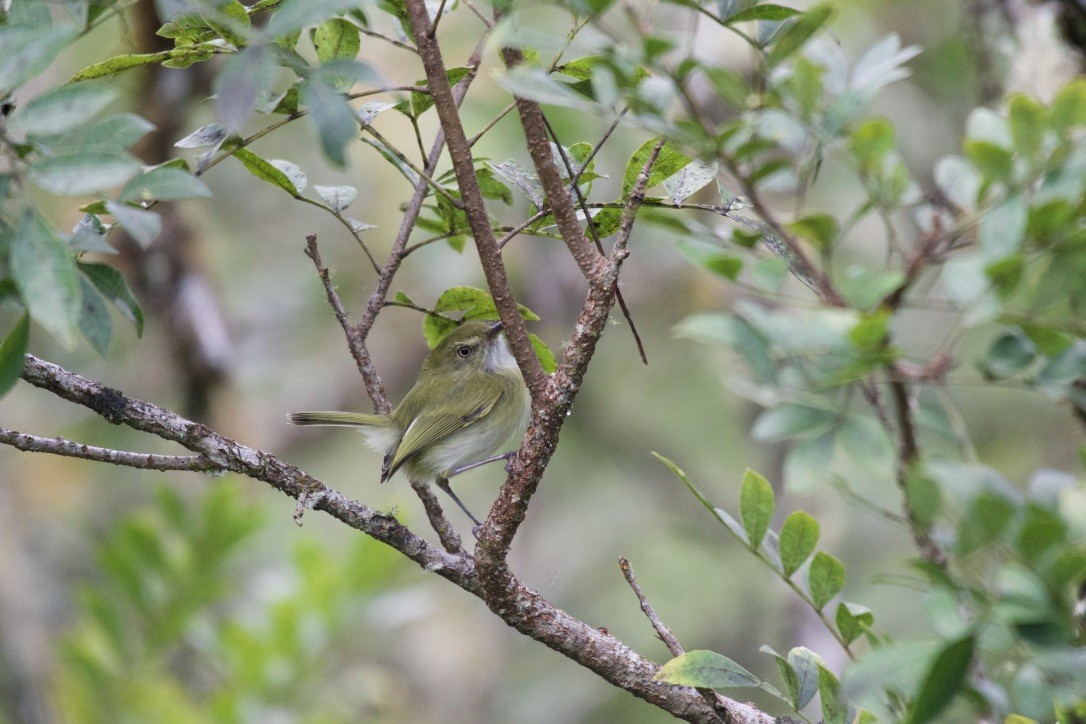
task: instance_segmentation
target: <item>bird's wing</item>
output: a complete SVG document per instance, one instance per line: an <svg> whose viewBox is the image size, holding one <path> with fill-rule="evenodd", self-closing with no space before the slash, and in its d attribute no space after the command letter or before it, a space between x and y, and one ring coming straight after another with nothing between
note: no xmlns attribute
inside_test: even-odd
<svg viewBox="0 0 1086 724"><path fill-rule="evenodd" d="M451 405L442 405L421 413L410 422L395 452L385 464L382 476L382 481L389 479L408 459L459 430L481 419L491 411L502 395L502 388L496 384L479 390L470 400L458 399L454 409ZM468 409L466 414L457 411Z"/></svg>

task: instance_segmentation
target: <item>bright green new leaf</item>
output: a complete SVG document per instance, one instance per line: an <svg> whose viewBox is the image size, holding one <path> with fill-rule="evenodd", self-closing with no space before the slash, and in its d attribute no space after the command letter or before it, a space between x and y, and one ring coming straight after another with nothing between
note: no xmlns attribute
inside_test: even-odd
<svg viewBox="0 0 1086 724"><path fill-rule="evenodd" d="M894 149L895 137L895 128L892 122L885 118L879 117L865 120L854 128L849 137L849 147L851 152L856 159L862 172L871 173L881 169L885 156Z"/></svg>
<svg viewBox="0 0 1086 724"><path fill-rule="evenodd" d="M722 99L739 108L745 108L751 91L748 83L740 76L721 67L710 66L702 69L713 88Z"/></svg>
<svg viewBox="0 0 1086 724"><path fill-rule="evenodd" d="M672 176L691 163L692 159L684 154L668 141L661 149L649 173L645 189L649 189ZM660 139L656 137L645 142L634 153L627 163L623 177L623 196L630 192Z"/></svg>
<svg viewBox="0 0 1086 724"><path fill-rule="evenodd" d="M836 219L831 215L820 213L815 213L803 217L787 225L794 233L812 243L820 250L830 249L837 237L837 226Z"/></svg>
<svg viewBox="0 0 1086 724"><path fill-rule="evenodd" d="M759 679L734 661L716 652L705 650L688 651L666 663L654 676L654 680L684 686L691 686L701 688L721 688L756 687L761 683Z"/></svg>
<svg viewBox="0 0 1086 724"><path fill-rule="evenodd" d="M1080 126L1086 125L1086 79L1078 78L1065 85L1058 93L1052 103L1050 120L1053 128L1057 133L1062 135L1070 129Z"/></svg>
<svg viewBox="0 0 1086 724"><path fill-rule="evenodd" d="M312 39L318 60L323 64L339 59L353 59L357 56L360 49L360 35L359 28L352 23L342 18L332 18L321 23L313 30Z"/></svg>
<svg viewBox="0 0 1086 724"><path fill-rule="evenodd" d="M204 52L193 48L177 48L153 53L137 54L126 54L117 56L86 67L76 73L69 79L69 83L110 76L127 69L161 62L176 57L181 57Z"/></svg>
<svg viewBox="0 0 1086 724"><path fill-rule="evenodd" d="M63 239L36 213L28 210L11 241L9 263L14 282L32 318L69 349L74 348L79 317L80 290L74 260Z"/></svg>
<svg viewBox="0 0 1086 724"><path fill-rule="evenodd" d="M235 158L241 162L252 175L273 185L277 186L291 195L296 197L299 193L288 175L267 160L259 156L246 148L238 148L234 153Z"/></svg>
<svg viewBox="0 0 1086 724"><path fill-rule="evenodd" d="M1016 151L1027 157L1036 156L1040 151L1047 124L1047 110L1031 97L1019 93L1011 97L1008 106L1009 124Z"/></svg>
<svg viewBox="0 0 1086 724"><path fill-rule="evenodd" d="M417 118L433 106L432 94L412 91L410 104L412 117ZM456 85L459 81L471 73L471 69L466 67L457 67L446 70L446 77L451 87ZM425 86L428 84L424 78L416 82L416 86Z"/></svg>
<svg viewBox="0 0 1086 724"><path fill-rule="evenodd" d="M25 366L25 355L28 349L30 318L28 313L23 313L11 331L0 343L0 397L4 396L15 384L20 377Z"/></svg>
<svg viewBox="0 0 1086 724"><path fill-rule="evenodd" d="M120 313L134 324L138 336L142 336L144 321L142 309L120 272L113 267L100 263L78 262L78 268L82 273L106 299L113 303Z"/></svg>
<svg viewBox="0 0 1086 724"><path fill-rule="evenodd" d="M963 688L973 657L976 639L971 635L949 644L939 652L932 663L916 697L913 702L912 709L907 720L908 724L922 724L934 720L938 716Z"/></svg>
<svg viewBox="0 0 1086 724"><path fill-rule="evenodd" d="M789 577L801 567L815 549L819 536L819 524L811 515L802 510L798 510L789 515L781 529L779 541L779 546L782 568L785 577Z"/></svg>
<svg viewBox="0 0 1086 724"><path fill-rule="evenodd" d="M985 178L996 181L1005 181L1009 179L1013 170L1013 153L990 141L978 140L967 140L964 145L965 154L973 163Z"/></svg>
<svg viewBox="0 0 1086 724"><path fill-rule="evenodd" d="M66 133L85 125L117 96L117 90L101 84L85 84L73 86L63 86L47 92L18 108L11 115L6 124L9 131L40 137L54 136Z"/></svg>
<svg viewBox="0 0 1086 724"><path fill-rule="evenodd" d="M553 374L557 369L557 363L554 354L546 344L534 333L530 333L529 336L530 341L544 371L548 374Z"/></svg>
<svg viewBox="0 0 1086 724"><path fill-rule="evenodd" d="M109 315L108 309L102 296L84 276L79 276L81 296L79 326L81 332L90 345L102 357L106 359L112 337L112 321Z"/></svg>
<svg viewBox="0 0 1086 724"><path fill-rule="evenodd" d="M689 240L683 240L678 243L677 247L681 255L689 262L706 270L732 280L737 278L742 269L743 263L742 259L732 254L727 253L718 247L704 242ZM597 227L601 237L606 236L603 232L611 230ZM594 220L598 220L599 214Z"/></svg>
<svg viewBox="0 0 1086 724"><path fill-rule="evenodd" d="M821 609L843 588L845 581L845 569L841 562L830 554L821 551L816 553L809 567L807 575L808 583L807 587L816 608Z"/></svg>
<svg viewBox="0 0 1086 724"><path fill-rule="evenodd" d="M775 509L775 495L772 487L765 477L748 468L744 473L740 499L740 515L751 549L757 551L768 529Z"/></svg>

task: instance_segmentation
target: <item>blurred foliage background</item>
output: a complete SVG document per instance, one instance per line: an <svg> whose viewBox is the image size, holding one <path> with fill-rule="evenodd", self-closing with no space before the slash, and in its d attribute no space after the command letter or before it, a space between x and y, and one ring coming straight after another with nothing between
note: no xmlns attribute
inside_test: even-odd
<svg viewBox="0 0 1086 724"><path fill-rule="evenodd" d="M293 502L252 481L137 471L0 448L0 721L103 721L122 711L126 721L533 722L663 721L665 716L501 625L482 605L370 540L317 513L293 525ZM685 646L723 651L755 673L769 676L776 665L757 648L803 645L830 657L835 649L809 611L728 537L650 451L675 459L717 504L734 508L744 467L780 481L784 448L750 439L756 408L729 392L723 381L736 360L726 352L675 336L674 327L690 313L727 309L744 292L682 260L673 234L643 223L636 230L621 286L650 358L642 367L627 326L618 320L607 330L514 551L513 565L524 581L555 603L660 661L668 659L615 565L619 555L629 558L649 599ZM370 409L363 387L303 246L305 234L316 233L347 307L358 314L375 278L356 245L330 218L259 183L234 161L203 176L215 197L181 204L179 215L194 233L185 260L211 341L215 374L195 383L169 317L150 308L143 339L119 324L106 361L85 347L68 352L35 329L30 348L63 366L171 409L186 410L192 384L207 384L205 418L224 434L280 455L344 492L423 530L422 509L404 480L377 485L380 460L347 431L306 432L287 426L286 413L301 409ZM834 37L850 57L891 31L922 48L909 77L886 88L873 110L894 120L906 164L925 186L935 159L958 149L967 112L986 99L994 62L966 2L867 0L845 4L832 27ZM979 373L964 368L949 388L980 457L1019 484L1036 468L1077 469L1082 432L1070 412L1024 389L978 385ZM916 592L894 581L913 549L907 534L835 495L779 493L779 509L809 509L822 521L822 547L845 561L849 574L844 596L877 610L886 633L916 635L928 627ZM285 127L253 146L264 158L286 158L304 168L313 184L349 183L360 190L352 214L378 227L365 237L379 255L387 251L410 187L370 148L354 143L346 170L329 168L306 121ZM522 236L505 251L519 299L543 318L531 329L558 350L581 302L582 279L559 241ZM5 426L113 448L177 452L20 384L0 404ZM426 352L419 313L392 308L380 316L370 344L393 401L406 393ZM411 258L394 283L422 304L453 285L485 286L473 253L436 243ZM140 3L72 46L36 83L51 85L104 56L141 47ZM502 108L490 75L498 60L490 48L464 114L469 136ZM918 309L898 343L929 353L950 325L946 314ZM494 465L457 479L459 493L472 510L485 510L502 478ZM205 88L168 107L183 135L214 119ZM576 111L555 109L550 116L560 137L595 140L607 126ZM607 147L596 166L617 189L626 159L645 138L630 132ZM484 139L481 155L501 161L523 145L520 127L511 115ZM831 213L848 207L853 181L829 164L815 201ZM891 478L864 480L864 496L898 508ZM750 49L733 40L704 52L727 57L739 72L751 61ZM395 70L407 56L385 45L367 56L379 70ZM128 94L117 107L139 105L140 76L131 72L112 81ZM375 123L394 142L412 145L409 126L391 117ZM447 18L446 37L478 21L460 11ZM992 336L982 328L969 331L962 349L981 349ZM53 221L67 229L80 220L74 209L58 206ZM1044 71L1020 81L1043 96ZM559 9L540 4L535 21L544 26ZM469 55L453 41L448 57ZM0 307L0 328L15 318Z"/></svg>

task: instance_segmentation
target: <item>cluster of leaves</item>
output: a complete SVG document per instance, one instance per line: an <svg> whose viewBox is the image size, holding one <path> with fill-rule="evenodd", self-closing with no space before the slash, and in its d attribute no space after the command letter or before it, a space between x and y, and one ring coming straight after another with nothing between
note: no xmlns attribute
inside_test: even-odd
<svg viewBox="0 0 1086 724"><path fill-rule="evenodd" d="M65 6L70 17L53 18L48 4L23 2L14 4L0 19L0 42L6 50L0 65L0 153L5 157L5 169L0 175L0 302L13 302L22 312L0 348L0 395L7 391L19 375L29 339L29 319L33 319L65 346L72 347L81 335L102 356L107 353L113 334L110 304L142 332L143 313L120 274L110 265L82 260L85 253L114 254L114 248L105 242L105 234L114 226L122 226L140 243L149 244L162 226L157 215L145 207L155 200L189 198L211 195L204 184L175 163L146 169L127 150L153 127L145 120L128 112L102 116L118 95L113 88L95 83L59 86L23 103L20 90L42 72L73 40L88 31L109 9L109 3L71 3ZM61 232L50 219L51 202L47 196L84 197L113 189L115 193L84 208L84 218L68 233ZM102 221L103 214L113 218L111 225ZM29 185L46 194L30 193Z"/></svg>
<svg viewBox="0 0 1086 724"><path fill-rule="evenodd" d="M249 600L232 562L262 529L262 515L243 499L240 487L226 480L213 486L201 500L186 502L167 488L159 489L156 506L129 514L112 525L111 532L97 546L96 580L87 583L79 593L74 620L60 641L61 663L53 686L59 713L65 721L102 721L129 718L159 718L167 710L176 721L229 721L321 711L325 721L353 720L366 695L350 696L340 691L330 659L373 595L381 589L395 559L360 536L333 558L312 540L299 540L293 548L289 585L280 585L275 596L258 604L231 606L230 600ZM329 685L337 688L337 696L328 698Z"/></svg>

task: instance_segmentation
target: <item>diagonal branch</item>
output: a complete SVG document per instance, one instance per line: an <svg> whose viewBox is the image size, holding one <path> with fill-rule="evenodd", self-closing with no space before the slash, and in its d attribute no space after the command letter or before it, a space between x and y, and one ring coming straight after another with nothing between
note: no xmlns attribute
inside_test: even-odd
<svg viewBox="0 0 1086 724"><path fill-rule="evenodd" d="M449 553L426 542L395 520L345 496L302 471L267 452L240 444L176 413L133 397L28 354L22 379L71 402L85 406L112 423L124 425L182 445L213 465L213 469L230 471L265 482L289 496L299 499L299 505L322 511L396 549L424 569L442 577L475 596L484 596L472 557ZM614 637L566 613L510 576L509 582L518 593L512 609L503 613L504 619L530 637L582 663L606 679L678 717L691 721L712 722L716 715L694 689L655 682L652 678L660 667L637 654ZM775 720L751 706L722 697L729 721L756 724L770 724ZM95 460L96 451L85 455L80 450L76 456Z"/></svg>
<svg viewBox="0 0 1086 724"><path fill-rule="evenodd" d="M543 398L547 377L532 347L524 322L519 313L497 242L494 236L476 175L471 151L446 74L445 64L439 46L429 34L431 23L423 0L407 0L406 7L418 45L419 54L425 70L427 82L445 137L467 219L471 228L486 279L512 350L533 399L537 404Z"/></svg>

